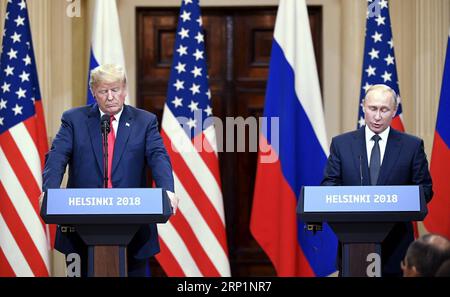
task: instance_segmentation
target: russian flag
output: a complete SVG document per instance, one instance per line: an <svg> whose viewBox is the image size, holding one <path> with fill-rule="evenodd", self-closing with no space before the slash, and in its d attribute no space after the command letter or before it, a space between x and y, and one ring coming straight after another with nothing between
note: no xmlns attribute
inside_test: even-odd
<svg viewBox="0 0 450 297"><path fill-rule="evenodd" d="M305 230L304 223L297 219L296 208L302 185L319 185L322 179L328 153L328 149L320 89L306 4L304 0L281 0L279 5L272 48L269 74L264 113L266 121L260 134L258 162L250 227L252 234L272 261L279 276L325 276L335 272L337 240L330 227L324 223L324 230L315 234Z"/></svg>
<svg viewBox="0 0 450 297"><path fill-rule="evenodd" d="M93 15L93 26L91 40L90 61L88 79L89 83L90 71L98 66L102 64L118 64L125 68L125 63L122 44L116 0L96 0ZM96 102L88 86L87 95L87 105Z"/></svg>
<svg viewBox="0 0 450 297"><path fill-rule="evenodd" d="M444 236L450 239L450 184L448 179L450 164L450 32L449 35L449 42L447 47L446 58L442 82L441 93L432 153L431 164L431 173L433 181L433 187L434 195L432 201L428 204L429 212L424 222L427 230L432 233L436 233Z"/></svg>

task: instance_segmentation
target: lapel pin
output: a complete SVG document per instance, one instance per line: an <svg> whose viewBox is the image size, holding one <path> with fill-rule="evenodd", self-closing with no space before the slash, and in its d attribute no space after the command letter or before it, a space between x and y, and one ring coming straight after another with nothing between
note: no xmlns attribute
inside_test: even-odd
<svg viewBox="0 0 450 297"><path fill-rule="evenodd" d="M125 123L126 127L130 127L130 124L127 122Z"/></svg>

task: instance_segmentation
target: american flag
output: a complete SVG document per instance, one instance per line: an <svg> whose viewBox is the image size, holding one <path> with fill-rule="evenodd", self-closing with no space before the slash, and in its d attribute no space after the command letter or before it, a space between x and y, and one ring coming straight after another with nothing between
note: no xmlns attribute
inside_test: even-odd
<svg viewBox="0 0 450 297"><path fill-rule="evenodd" d="M360 95L360 102L358 120L358 127L365 125L362 104L366 91L374 84L384 84L389 86L397 93L399 102L397 113L391 125L397 130L404 131L402 115L402 106L400 98L399 87L394 50L394 46L391 27L388 2L387 0L368 0L367 19L366 25L364 57Z"/></svg>
<svg viewBox="0 0 450 297"><path fill-rule="evenodd" d="M48 148L46 132L33 48L26 2L22 0L9 0L7 6L0 64L0 238L0 276L48 276L50 271L49 248L46 233L47 227L40 218L38 200L41 190L44 155Z"/></svg>
<svg viewBox="0 0 450 297"><path fill-rule="evenodd" d="M198 0L183 0L181 7L176 36L173 61L162 122L162 136L172 162L175 182L175 193L180 197L179 210L166 224L158 226L161 249L161 253L156 256L168 276L230 276L230 270L225 229L225 220L219 170L215 129L211 120L212 112L211 92L208 83L204 33Z"/></svg>

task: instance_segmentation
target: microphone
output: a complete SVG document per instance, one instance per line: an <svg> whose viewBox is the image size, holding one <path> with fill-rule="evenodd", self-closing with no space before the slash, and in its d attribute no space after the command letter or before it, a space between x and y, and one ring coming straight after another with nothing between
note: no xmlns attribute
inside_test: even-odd
<svg viewBox="0 0 450 297"><path fill-rule="evenodd" d="M106 134L107 135L110 131L110 115L104 114L101 118L101 128L102 134Z"/></svg>
<svg viewBox="0 0 450 297"><path fill-rule="evenodd" d="M363 183L363 179L362 166L362 157L363 156L359 155L359 162L360 178L360 184L362 187Z"/></svg>
<svg viewBox="0 0 450 297"><path fill-rule="evenodd" d="M101 118L101 129L103 141L103 152L104 174L103 178L104 182L104 188L108 188L108 135L110 131L110 115L106 114L104 114Z"/></svg>

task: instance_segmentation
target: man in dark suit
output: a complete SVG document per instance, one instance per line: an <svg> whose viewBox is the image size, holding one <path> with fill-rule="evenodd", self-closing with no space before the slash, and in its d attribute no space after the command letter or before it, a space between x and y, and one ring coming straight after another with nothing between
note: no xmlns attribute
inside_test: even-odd
<svg viewBox="0 0 450 297"><path fill-rule="evenodd" d="M61 126L46 157L43 175L43 191L52 188L59 188L67 165L69 165L67 188L102 188L104 184L104 168L102 138L100 126L101 115L107 114L111 116L111 131L108 135L108 143L111 149L108 167L108 187L121 188L132 188L147 187L146 180L146 166L150 168L157 187L167 190L172 206L176 209L177 199L173 193L174 185L171 163L158 130L157 118L154 114L124 104L127 93L126 78L124 70L120 65L106 64L92 70L90 78L90 88L96 100L96 104L71 109L63 113L61 121ZM128 276L144 276L147 272L149 258L160 251L156 224L142 226L132 240L127 248L128 270ZM55 248L65 254L76 253L80 254L82 261L81 274L86 275L86 259L87 249L73 228L58 226L55 243Z"/></svg>
<svg viewBox="0 0 450 297"><path fill-rule="evenodd" d="M330 153L326 167L323 180L321 184L325 186L380 185L422 185L426 201L430 201L432 197L432 181L428 168L428 164L422 139L395 130L389 126L397 112L397 95L392 89L385 85L375 85L368 89L363 104L366 125L360 129L334 137L331 144ZM382 244L382 276L402 276L400 265L409 245L414 239L412 223L396 223Z"/></svg>

